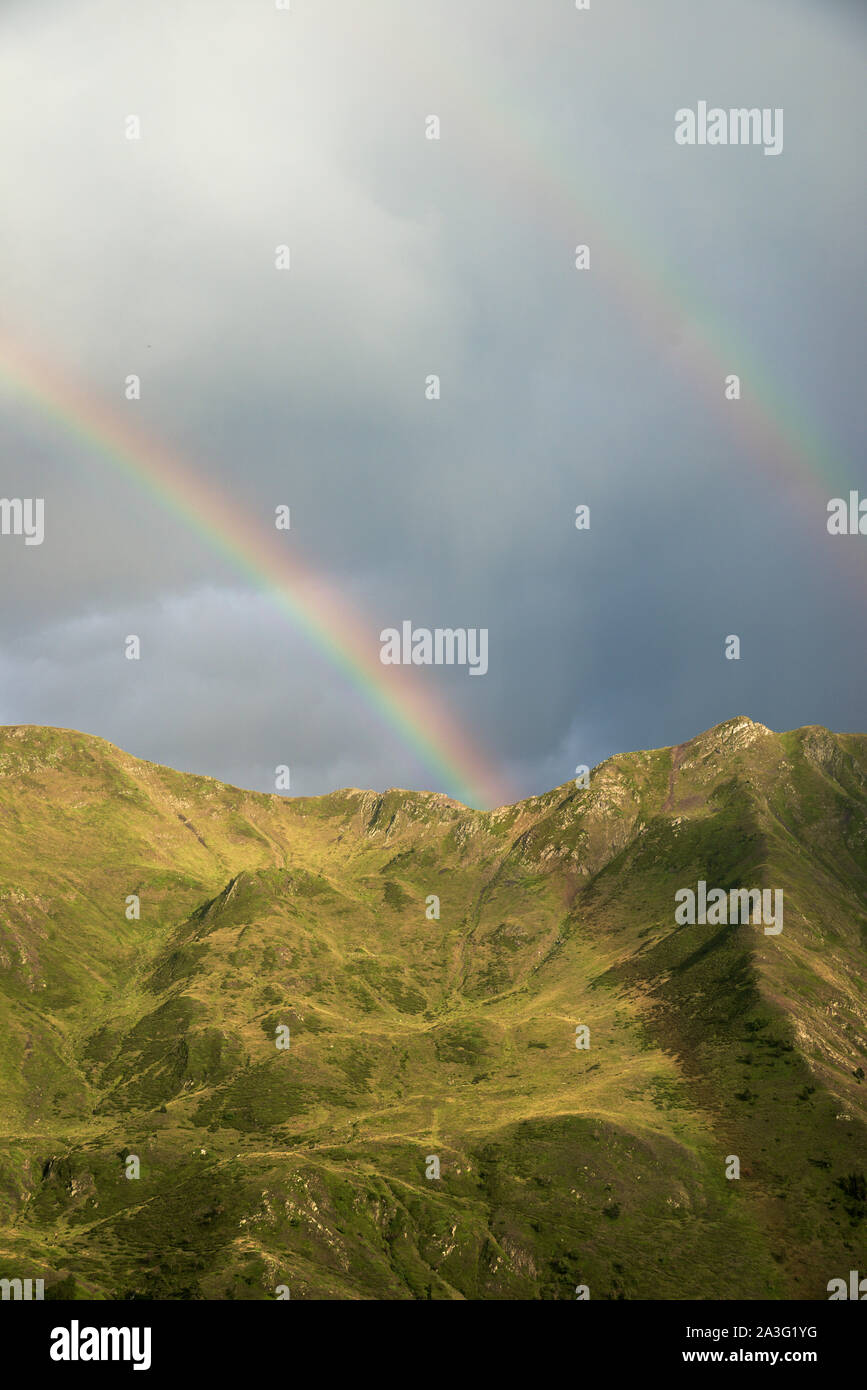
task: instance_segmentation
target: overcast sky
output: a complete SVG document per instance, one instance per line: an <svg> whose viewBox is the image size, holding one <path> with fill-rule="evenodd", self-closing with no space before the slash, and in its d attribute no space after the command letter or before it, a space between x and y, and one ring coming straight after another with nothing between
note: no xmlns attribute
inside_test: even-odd
<svg viewBox="0 0 867 1390"><path fill-rule="evenodd" d="M0 17L3 216L0 222L0 337L31 349L266 528L277 504L292 506L289 544L350 601L375 660L384 626L488 628L489 672L420 666L414 679L443 702L516 795L543 791L614 752L676 743L739 713L779 729L819 722L842 731L867 730L867 536L828 536L827 500L866 487L865 440L865 18L847 1L596 0L582 13L568 0L294 0L287 14L267 0L3 0ZM367 697L228 556L0 374L0 496L45 498L45 543L0 536L0 723L60 724L103 736L142 757L272 791L276 764L291 765L293 793L321 793L342 785L452 788L372 707ZM675 111L698 105L784 109L784 151L675 144ZM726 374L741 374L742 400L724 400ZM127 374L141 375L142 400L123 399ZM142 660L125 660L124 637L142 636ZM575 530L575 507L590 505L590 530ZM724 658L727 635L741 637L740 661ZM290 245L291 269L275 269L275 247ZM575 245L587 242L590 270L575 269ZM430 373L441 376L441 400L424 398ZM425 139L427 116L440 117L440 140ZM127 116L139 116L141 139L126 139Z"/></svg>

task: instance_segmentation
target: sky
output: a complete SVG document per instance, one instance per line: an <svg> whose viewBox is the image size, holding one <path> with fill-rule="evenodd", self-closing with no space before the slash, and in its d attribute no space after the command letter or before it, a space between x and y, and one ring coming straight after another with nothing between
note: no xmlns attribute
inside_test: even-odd
<svg viewBox="0 0 867 1390"><path fill-rule="evenodd" d="M2 0L0 30L4 212L0 227L0 497L45 499L43 544L0 534L0 724L48 724L97 734L141 757L268 792L289 766L292 794L320 794L341 786L430 788L484 804L544 792L616 752L678 743L739 714L780 730L816 723L847 732L867 730L867 536L828 534L828 500L866 491L865 438L865 12L845 1L594 0L581 12L569 0L293 1L287 12L267 0ZM62 399L97 408L191 480L268 553L286 546L301 606L326 585L369 668L363 680L204 525L74 427ZM402 625L488 630L488 668L382 665L381 632ZM677 144L675 112L707 107L783 110L783 148ZM410 687L447 729L433 752L393 714ZM275 531L276 507L291 507L291 529ZM31 392L15 376L19 358L30 366ZM740 376L740 399L726 399L728 376ZM124 394L129 375L140 377L140 400ZM576 246L589 245L589 268L576 268ZM575 528L577 506L589 506L589 528ZM140 659L127 658L128 635L140 637Z"/></svg>

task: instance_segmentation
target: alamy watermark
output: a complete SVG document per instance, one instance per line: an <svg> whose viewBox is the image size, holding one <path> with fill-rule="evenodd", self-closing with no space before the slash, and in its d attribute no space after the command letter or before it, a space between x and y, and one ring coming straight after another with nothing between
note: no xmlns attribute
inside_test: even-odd
<svg viewBox="0 0 867 1390"><path fill-rule="evenodd" d="M727 110L715 107L709 109L706 101L700 100L696 109L682 108L675 112L675 141L680 145L764 145L764 155L778 156L783 151L783 108L731 108Z"/></svg>
<svg viewBox="0 0 867 1390"><path fill-rule="evenodd" d="M455 665L468 666L470 676L484 675L488 669L488 629L413 628L411 621L404 620L400 630L393 628L383 629L380 634L381 649L379 658L383 664L424 665Z"/></svg>
<svg viewBox="0 0 867 1390"><path fill-rule="evenodd" d="M850 1270L848 1284L844 1278L835 1278L830 1280L826 1286L829 1296L829 1301L842 1300L850 1300L863 1301L867 1300L867 1278L859 1278L858 1270Z"/></svg>
<svg viewBox="0 0 867 1390"><path fill-rule="evenodd" d="M0 503L0 536L23 536L25 544L29 546L42 545L44 538L44 499L18 498L1 498Z"/></svg>
<svg viewBox="0 0 867 1390"><path fill-rule="evenodd" d="M831 498L827 505L828 517L826 525L828 533L832 535L867 535L867 498L861 498L857 490L850 490L848 500L841 498Z"/></svg>
<svg viewBox="0 0 867 1390"><path fill-rule="evenodd" d="M150 1327L110 1327L80 1326L78 1319L72 1319L69 1327L59 1326L52 1329L49 1356L54 1361L118 1361L131 1362L134 1371L147 1370L151 1367L151 1350L152 1332Z"/></svg>
<svg viewBox="0 0 867 1390"><path fill-rule="evenodd" d="M0 1299L5 1300L44 1301L44 1279L1 1278L0 1283Z"/></svg>
<svg viewBox="0 0 867 1390"><path fill-rule="evenodd" d="M696 891L690 888L678 889L675 894L675 901L678 905L675 912L675 922L679 925L719 925L764 924L764 934L769 935L779 934L783 927L783 889L732 889L728 891L717 887L708 891L706 881L700 880Z"/></svg>

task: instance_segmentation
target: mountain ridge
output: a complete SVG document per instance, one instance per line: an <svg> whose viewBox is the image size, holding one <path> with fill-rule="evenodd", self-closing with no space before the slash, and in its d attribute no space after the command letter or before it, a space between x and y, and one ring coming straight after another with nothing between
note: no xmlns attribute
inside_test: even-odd
<svg viewBox="0 0 867 1390"><path fill-rule="evenodd" d="M594 1297L818 1297L863 1254L866 1152L864 951L867 934L867 738L809 726L779 735L741 715L673 747L614 755L592 770L588 789L569 783L513 805L479 812L437 793L348 789L308 798L253 792L134 758L95 736L22 725L0 728L0 1277L45 1277L48 1297L268 1298L284 1283L295 1297L573 1298L580 1284ZM675 926L674 891L702 880L722 888L777 887L785 894L785 929L769 938L757 926ZM725 1161L739 1155L741 1178L725 1178ZM140 1177L124 1176L129 1155L139 1159ZM430 1156L439 1158L441 1177L425 1176Z"/></svg>

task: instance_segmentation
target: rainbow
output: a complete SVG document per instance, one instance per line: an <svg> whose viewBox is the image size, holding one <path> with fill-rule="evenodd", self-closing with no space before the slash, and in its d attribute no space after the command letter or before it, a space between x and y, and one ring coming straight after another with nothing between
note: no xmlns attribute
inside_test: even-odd
<svg viewBox="0 0 867 1390"><path fill-rule="evenodd" d="M580 241L591 245L594 270L600 268L613 295L643 328L659 352L677 354L675 368L696 377L703 403L717 406L722 424L746 442L751 465L762 468L784 504L802 503L811 533L824 538L828 498L848 493L852 473L752 357L700 303L690 287L645 242L635 248L634 233L588 168L577 168L575 151L554 147L549 129L532 113L515 111L514 94L493 70L472 73L473 87L451 67L451 77L477 118L476 139L462 143L479 184L500 182L503 201L519 216L530 206L546 226L562 228L564 273L582 279L570 266L572 249ZM27 394L43 412L92 447L231 560L237 569L261 586L364 695L369 703L460 799L475 805L500 805L511 798L494 766L482 755L475 740L400 667L382 668L346 598L298 557L296 547L280 547L267 529L240 515L238 509L176 456L137 435L104 406L92 401L52 371L0 340L0 377ZM732 371L741 377L744 397L736 403L724 402L723 381ZM840 544L836 554L863 577L862 552Z"/></svg>
<svg viewBox="0 0 867 1390"><path fill-rule="evenodd" d="M42 417L56 422L66 434L77 439L148 494L159 506L180 518L268 596L364 697L367 703L457 799L476 807L500 806L515 798L494 764L481 753L476 739L461 727L443 703L422 689L422 678L410 668L381 665L378 642L364 635L369 626L341 591L299 557L295 540L242 514L236 503L200 477L188 462L130 426L111 410L23 347L0 339L0 380L38 407Z"/></svg>
<svg viewBox="0 0 867 1390"><path fill-rule="evenodd" d="M530 217L547 229L561 228L564 283L570 276L578 289L587 274L601 274L612 299L622 306L660 353L674 356L674 371L693 378L701 405L716 408L722 426L748 447L750 462L778 487L781 503L800 506L817 535L826 535L827 503L832 496L849 494L856 460L842 461L836 449L822 439L804 411L718 316L711 313L688 281L643 238L641 243L603 178L580 158L581 151L554 140L550 126L533 111L517 108L514 91L490 62L471 68L471 84L458 65L448 64L450 82L474 116L473 139L455 142L455 158L466 158L474 186L490 188L492 199L506 207L513 218ZM591 248L591 272L574 270L574 246L587 243ZM730 372L741 377L742 398L735 403L725 401L724 382ZM839 546L839 557L863 577L862 551L855 555L855 547Z"/></svg>

